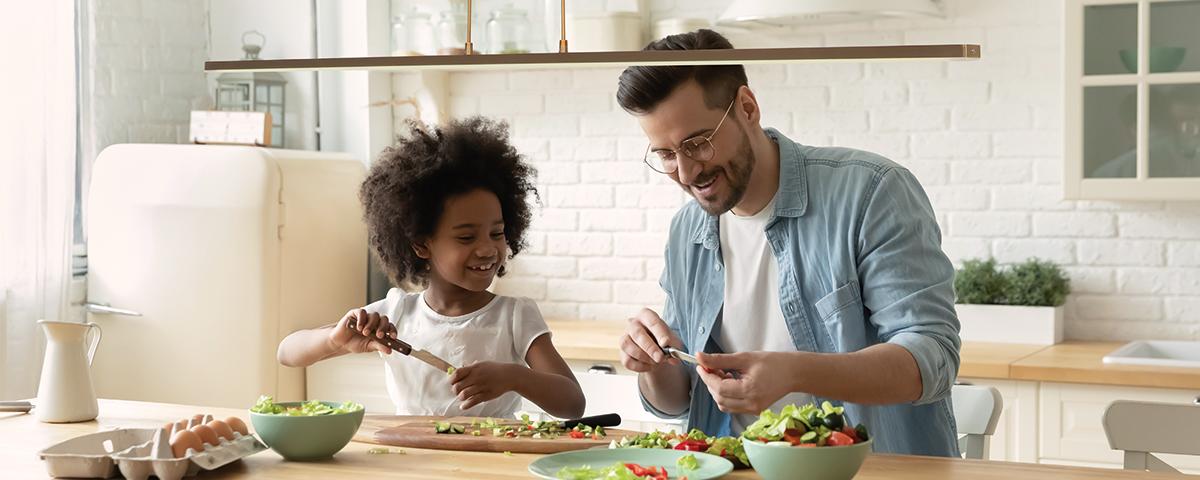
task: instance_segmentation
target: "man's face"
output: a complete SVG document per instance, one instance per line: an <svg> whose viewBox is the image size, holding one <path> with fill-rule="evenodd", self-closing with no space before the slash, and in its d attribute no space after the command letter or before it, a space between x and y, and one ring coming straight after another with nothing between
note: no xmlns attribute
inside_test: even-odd
<svg viewBox="0 0 1200 480"><path fill-rule="evenodd" d="M749 141L739 114L739 106L736 101L723 124L710 141L713 148L712 159L701 161L678 153L678 169L668 175L697 201L702 208L711 215L718 215L728 211L740 202L749 183L754 164ZM677 150L683 141L694 137L712 135L725 112L724 106L710 109L705 103L702 88L694 81L689 81L675 90L649 113L638 116L638 120L650 143L650 149L668 149Z"/></svg>

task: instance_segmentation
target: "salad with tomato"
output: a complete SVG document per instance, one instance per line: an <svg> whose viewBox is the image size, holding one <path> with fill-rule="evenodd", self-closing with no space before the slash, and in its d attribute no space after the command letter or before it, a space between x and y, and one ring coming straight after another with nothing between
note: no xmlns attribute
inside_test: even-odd
<svg viewBox="0 0 1200 480"><path fill-rule="evenodd" d="M844 407L834 406L826 400L820 407L810 404L800 407L793 405L786 406L777 414L770 410L764 411L756 422L747 427L741 436L747 439L762 442L785 442L796 447L816 447L845 446L868 441L870 437L865 426L861 424L852 427L849 421L845 418Z"/></svg>
<svg viewBox="0 0 1200 480"><path fill-rule="evenodd" d="M686 434L671 432L656 431L632 437L624 437L619 440L614 440L610 443L609 448L634 448L667 449L701 452L720 456L733 461L737 465L749 466L749 460L739 439L735 437L715 437L709 436L699 429L694 429Z"/></svg>
<svg viewBox="0 0 1200 480"><path fill-rule="evenodd" d="M611 466L599 469L594 469L590 466L574 467L565 467L556 474L557 478L564 480L687 480L687 476L671 478L666 467L652 466L644 466L634 463L624 463L618 462ZM680 470L689 470L682 466ZM691 462L695 462L694 456Z"/></svg>

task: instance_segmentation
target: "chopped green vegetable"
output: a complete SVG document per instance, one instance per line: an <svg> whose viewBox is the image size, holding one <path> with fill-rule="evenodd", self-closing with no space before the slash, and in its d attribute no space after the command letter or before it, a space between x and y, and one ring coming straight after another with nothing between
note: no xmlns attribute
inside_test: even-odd
<svg viewBox="0 0 1200 480"><path fill-rule="evenodd" d="M452 366L451 366L447 368L447 375L453 375L456 370L456 368Z"/></svg>
<svg viewBox="0 0 1200 480"><path fill-rule="evenodd" d="M311 400L303 403L297 407L285 407L274 402L273 398L268 395L262 395L250 410L255 413L274 415L301 416L315 416L343 414L363 410L363 405L347 401L336 407L331 407L317 400Z"/></svg>
<svg viewBox="0 0 1200 480"><path fill-rule="evenodd" d="M607 467L599 469L594 469L589 465L578 467L565 467L559 470L556 474L557 479L570 480L643 480L643 478L634 474L632 470L619 462Z"/></svg>
<svg viewBox="0 0 1200 480"><path fill-rule="evenodd" d="M374 447L376 448L371 448L366 452L369 454L406 454L407 452L401 449L393 450L389 448Z"/></svg>
<svg viewBox="0 0 1200 480"><path fill-rule="evenodd" d="M676 463L679 468L683 470L697 470L699 467L699 463L697 459L694 454L688 454L679 458Z"/></svg>
<svg viewBox="0 0 1200 480"><path fill-rule="evenodd" d="M749 466L749 461L743 445L740 439L736 437L711 437L698 429L693 429L685 435L673 432L656 431L632 437L626 437L610 442L609 448L633 448L672 449L698 451L724 457L731 460L735 459L745 466ZM698 448L698 442L702 442L706 447Z"/></svg>
<svg viewBox="0 0 1200 480"><path fill-rule="evenodd" d="M510 457L514 456L512 452L510 451L505 451L502 453L506 456Z"/></svg>

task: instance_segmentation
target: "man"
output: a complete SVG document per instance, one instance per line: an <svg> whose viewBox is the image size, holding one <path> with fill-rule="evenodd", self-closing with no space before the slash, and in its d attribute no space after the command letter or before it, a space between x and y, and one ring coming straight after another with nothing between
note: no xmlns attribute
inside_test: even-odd
<svg viewBox="0 0 1200 480"><path fill-rule="evenodd" d="M639 374L639 387L646 409L665 418L688 416L689 426L713 435L737 435L765 409L825 400L846 406L848 420L868 426L879 452L950 456L959 454L949 394L958 372L960 339L953 304L953 267L940 248L940 231L926 195L910 171L879 155L843 148L818 148L796 144L775 130L760 128L761 109L740 65L675 67L633 66L621 73L617 102L637 118L649 141L645 164L675 181L694 198L677 213L671 224L661 284L668 297L661 316L646 308L630 319L620 345L623 366ZM726 39L709 29L664 38L649 45L648 50L719 49L732 47ZM691 367L663 354L664 345L698 353L701 366Z"/></svg>

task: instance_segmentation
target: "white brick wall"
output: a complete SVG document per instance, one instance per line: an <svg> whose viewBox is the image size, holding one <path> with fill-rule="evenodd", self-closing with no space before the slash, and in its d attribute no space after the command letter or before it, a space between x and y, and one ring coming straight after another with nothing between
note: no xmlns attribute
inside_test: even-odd
<svg viewBox="0 0 1200 480"><path fill-rule="evenodd" d="M203 71L203 62L207 59L208 39L208 2L197 0L92 0L87 2L89 10L87 28L89 38L84 79L90 89L90 96L84 100L91 108L85 108L84 135L85 154L90 153L92 158L107 146L116 143L181 143L187 141L190 110L210 108L212 102Z"/></svg>
<svg viewBox="0 0 1200 480"><path fill-rule="evenodd" d="M765 122L804 144L854 146L882 153L911 168L926 187L942 224L945 249L953 260L990 255L1008 263L1039 255L1064 265L1076 290L1068 301L1067 337L1081 339L1122 339L1142 337L1200 338L1200 203L1063 201L1061 195L1062 160L1061 5L1043 0L949 0L950 18L805 28L793 35L763 37L729 35L740 46L847 45L870 43L982 43L984 59L970 62L782 65L752 66L749 79L765 109ZM515 137L536 162L543 202L531 234L532 248L512 261L512 274L499 281L498 290L533 296L548 317L620 320L644 306L661 308L662 294L655 285L662 268L662 251L671 214L688 198L677 187L637 163L646 145L635 120L620 111L613 97L619 69L454 73L449 84L455 113L483 112L515 121ZM652 1L654 17L717 15L730 0Z"/></svg>

